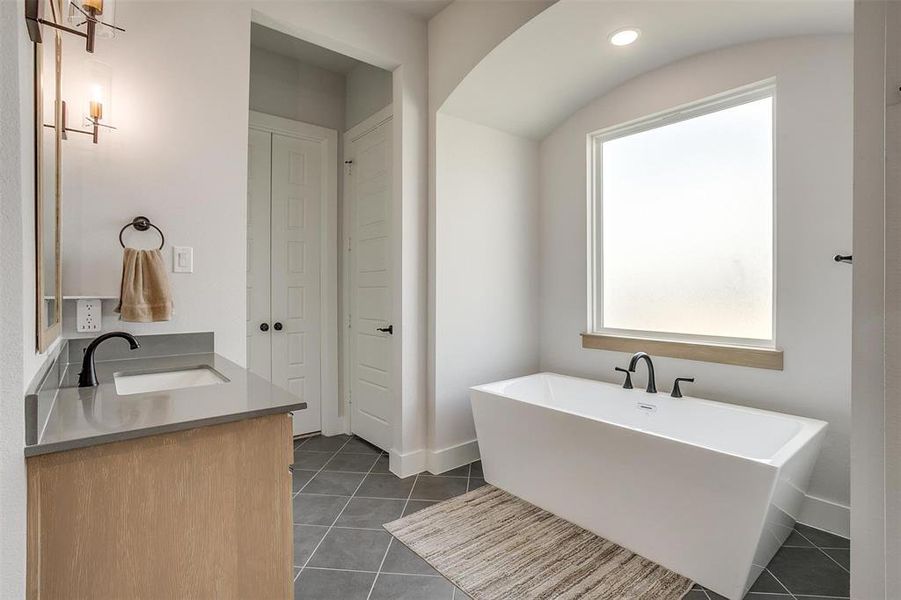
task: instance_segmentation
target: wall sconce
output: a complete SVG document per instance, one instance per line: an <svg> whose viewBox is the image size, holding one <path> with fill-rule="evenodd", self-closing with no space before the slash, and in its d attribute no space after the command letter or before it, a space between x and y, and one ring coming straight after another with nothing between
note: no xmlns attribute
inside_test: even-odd
<svg viewBox="0 0 901 600"><path fill-rule="evenodd" d="M101 84L94 82L91 87L91 94L88 106L88 114L85 119L91 128L91 133L94 145L98 143L99 131L101 127L109 129L116 129L115 127L100 122L103 117L103 105L105 98L104 89Z"/></svg>
<svg viewBox="0 0 901 600"><path fill-rule="evenodd" d="M115 130L116 127L103 122L105 104L108 108L111 95L111 71L108 66L93 60L89 66L88 84L81 92L85 98L85 109L83 126L88 129L73 128L68 126L68 109L66 101L62 101L62 139L68 139L67 133L72 132L91 136L94 144L98 144L100 128Z"/></svg>
<svg viewBox="0 0 901 600"><path fill-rule="evenodd" d="M67 15L67 20L74 27L68 27L61 24L62 16L57 14L58 5L56 0L50 0L52 14L50 19L44 19L44 0L25 0L25 14L30 38L34 43L42 43L42 34L41 27L45 25L86 39L86 52L93 53L96 37L114 37L116 31L126 31L114 24L115 8L115 0L62 0L66 6L64 11ZM79 30L83 26L87 26L84 32Z"/></svg>
<svg viewBox="0 0 901 600"><path fill-rule="evenodd" d="M86 51L92 54L94 50L94 42L96 37L103 37L110 38L115 37L115 31L125 31L115 25L115 0L66 0L68 20L76 29L86 25Z"/></svg>

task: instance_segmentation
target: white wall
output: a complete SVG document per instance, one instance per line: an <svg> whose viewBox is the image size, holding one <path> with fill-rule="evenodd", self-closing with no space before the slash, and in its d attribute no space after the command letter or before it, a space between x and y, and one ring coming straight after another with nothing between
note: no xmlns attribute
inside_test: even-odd
<svg viewBox="0 0 901 600"><path fill-rule="evenodd" d="M308 64L252 46L250 53L250 109L269 114L333 129L340 132L344 130L346 84L344 75Z"/></svg>
<svg viewBox="0 0 901 600"><path fill-rule="evenodd" d="M429 465L432 472L452 467L478 456L467 387L514 374L529 372L537 366L535 251L537 247L537 225L535 221L537 156L535 143L469 122L439 114L440 107L464 77L492 48L553 2L472 2L456 1L429 21L429 117L430 121L429 306ZM497 291L486 297L487 288Z"/></svg>
<svg viewBox="0 0 901 600"><path fill-rule="evenodd" d="M29 43L21 37L20 26L23 13L20 3L1 2L0 7L0 200L4 207L4 217L0 224L0 306L4 314L17 315L23 312L22 255L23 233L21 211L28 187L24 163L29 161L22 145L27 117L21 113L20 93L28 99L21 70L30 70L31 60L26 60ZM0 321L0 482L0 535L3 541L0 545L0 587L13 597L25 597L25 551L26 477L23 451L24 441L23 326L17 318L6 318Z"/></svg>
<svg viewBox="0 0 901 600"><path fill-rule="evenodd" d="M885 354L884 358L885 378L885 476L886 518L886 594L888 598L901 597L901 500L901 98L898 93L901 82L901 5L893 1L887 5L885 36L885 87L886 91L885 126L885 249Z"/></svg>
<svg viewBox="0 0 901 600"><path fill-rule="evenodd" d="M392 81L391 74L383 69L364 63L359 63L346 75L346 98L344 131L346 131L378 112L392 102Z"/></svg>
<svg viewBox="0 0 901 600"><path fill-rule="evenodd" d="M0 590L11 599L25 597L26 509L26 473L24 455L24 391L46 361L47 355L36 353L35 322L34 168L33 73L32 45L25 30L23 2L0 2L0 204L3 208L0 224L0 314L5 315L0 321L0 541Z"/></svg>
<svg viewBox="0 0 901 600"><path fill-rule="evenodd" d="M854 247L853 302L851 488L852 513L851 538L852 568L851 591L852 598L894 598L899 596L899 536L898 405L898 259L898 221L897 210L899 110L897 93L899 67L898 54L898 7L892 2L871 2L855 1L854 78Z"/></svg>
<svg viewBox="0 0 901 600"><path fill-rule="evenodd" d="M141 333L214 331L217 352L243 365L245 358L245 233L250 9L242 4L230 5L228 11L207 3L169 2L163 12L155 2L138 1L120 4L116 21L128 30L112 40L99 40L94 58L112 66L112 100L108 121L120 129L102 133L99 145L93 146L88 137L72 135L66 145L64 165L63 284L66 295L118 295L122 253L117 237L120 228L138 214L148 216L166 234L165 260L171 265L171 245L194 247L194 274L170 274L174 304L173 320L162 324L125 324L108 315L103 326ZM64 68L68 82L79 82L79 70L89 57L75 41L65 38ZM137 245L158 243L154 233L130 233L127 239ZM71 308L66 329L72 332Z"/></svg>
<svg viewBox="0 0 901 600"><path fill-rule="evenodd" d="M586 261L586 134L594 131L771 77L777 77L776 122L777 186L777 343L785 352L785 370L781 372L655 357L659 389L668 390L675 376L694 376L698 381L689 388L693 395L826 420L831 424L811 482L810 495L823 501L808 501L803 518L809 523L848 534L849 477L851 267L832 262L831 255L851 249L851 36L787 38L728 48L689 58L632 80L579 110L541 143L541 369L619 382L613 366L624 366L627 354L581 349L579 334L586 329L587 298Z"/></svg>
<svg viewBox="0 0 901 600"><path fill-rule="evenodd" d="M437 198L435 243L435 394L432 449L437 452L475 439L468 387L537 371L538 364L538 245L537 240L538 176L538 143L440 113L437 117L436 192Z"/></svg>

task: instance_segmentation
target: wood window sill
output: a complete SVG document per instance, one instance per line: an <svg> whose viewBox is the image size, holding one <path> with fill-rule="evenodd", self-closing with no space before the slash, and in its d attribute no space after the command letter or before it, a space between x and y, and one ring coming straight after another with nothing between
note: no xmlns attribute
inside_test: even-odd
<svg viewBox="0 0 901 600"><path fill-rule="evenodd" d="M627 352L643 351L653 356L662 356L690 360L783 371L783 351L775 348L738 346L693 342L648 339L596 333L581 333L582 348Z"/></svg>

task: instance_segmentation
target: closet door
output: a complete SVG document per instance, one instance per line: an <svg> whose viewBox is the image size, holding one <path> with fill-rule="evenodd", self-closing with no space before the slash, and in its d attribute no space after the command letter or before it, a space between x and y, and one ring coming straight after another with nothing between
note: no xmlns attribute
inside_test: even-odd
<svg viewBox="0 0 901 600"><path fill-rule="evenodd" d="M383 449L391 449L393 398L391 386L394 375L393 352L392 294L391 179L391 121L390 117L350 141L346 155L353 161L350 175L346 181L347 195L351 204L351 261L350 288L351 334L350 350L351 431Z"/></svg>
<svg viewBox="0 0 901 600"><path fill-rule="evenodd" d="M247 364L250 371L267 379L271 378L270 263L271 148L271 134L262 130L249 129L247 210L247 314Z"/></svg>
<svg viewBox="0 0 901 600"><path fill-rule="evenodd" d="M323 192L323 145L317 142L276 134L272 134L271 250L272 382L298 396L308 404L307 410L294 412L294 435L320 430L320 328L320 203Z"/></svg>

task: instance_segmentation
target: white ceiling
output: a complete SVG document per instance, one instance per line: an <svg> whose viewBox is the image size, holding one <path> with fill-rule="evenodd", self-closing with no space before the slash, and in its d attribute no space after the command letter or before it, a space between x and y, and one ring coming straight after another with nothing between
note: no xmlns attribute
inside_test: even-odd
<svg viewBox="0 0 901 600"><path fill-rule="evenodd" d="M632 78L671 62L705 51L763 39L799 35L850 33L852 29L852 0L672 0L666 1L560 0L507 38L474 68L442 106L442 111L521 136L542 139L570 115L590 101ZM627 26L640 28L642 35L632 46L614 47L607 40L609 33Z"/></svg>
<svg viewBox="0 0 901 600"><path fill-rule="evenodd" d="M346 74L357 65L361 63L355 59L258 24L251 23L251 46L255 47L337 73Z"/></svg>

